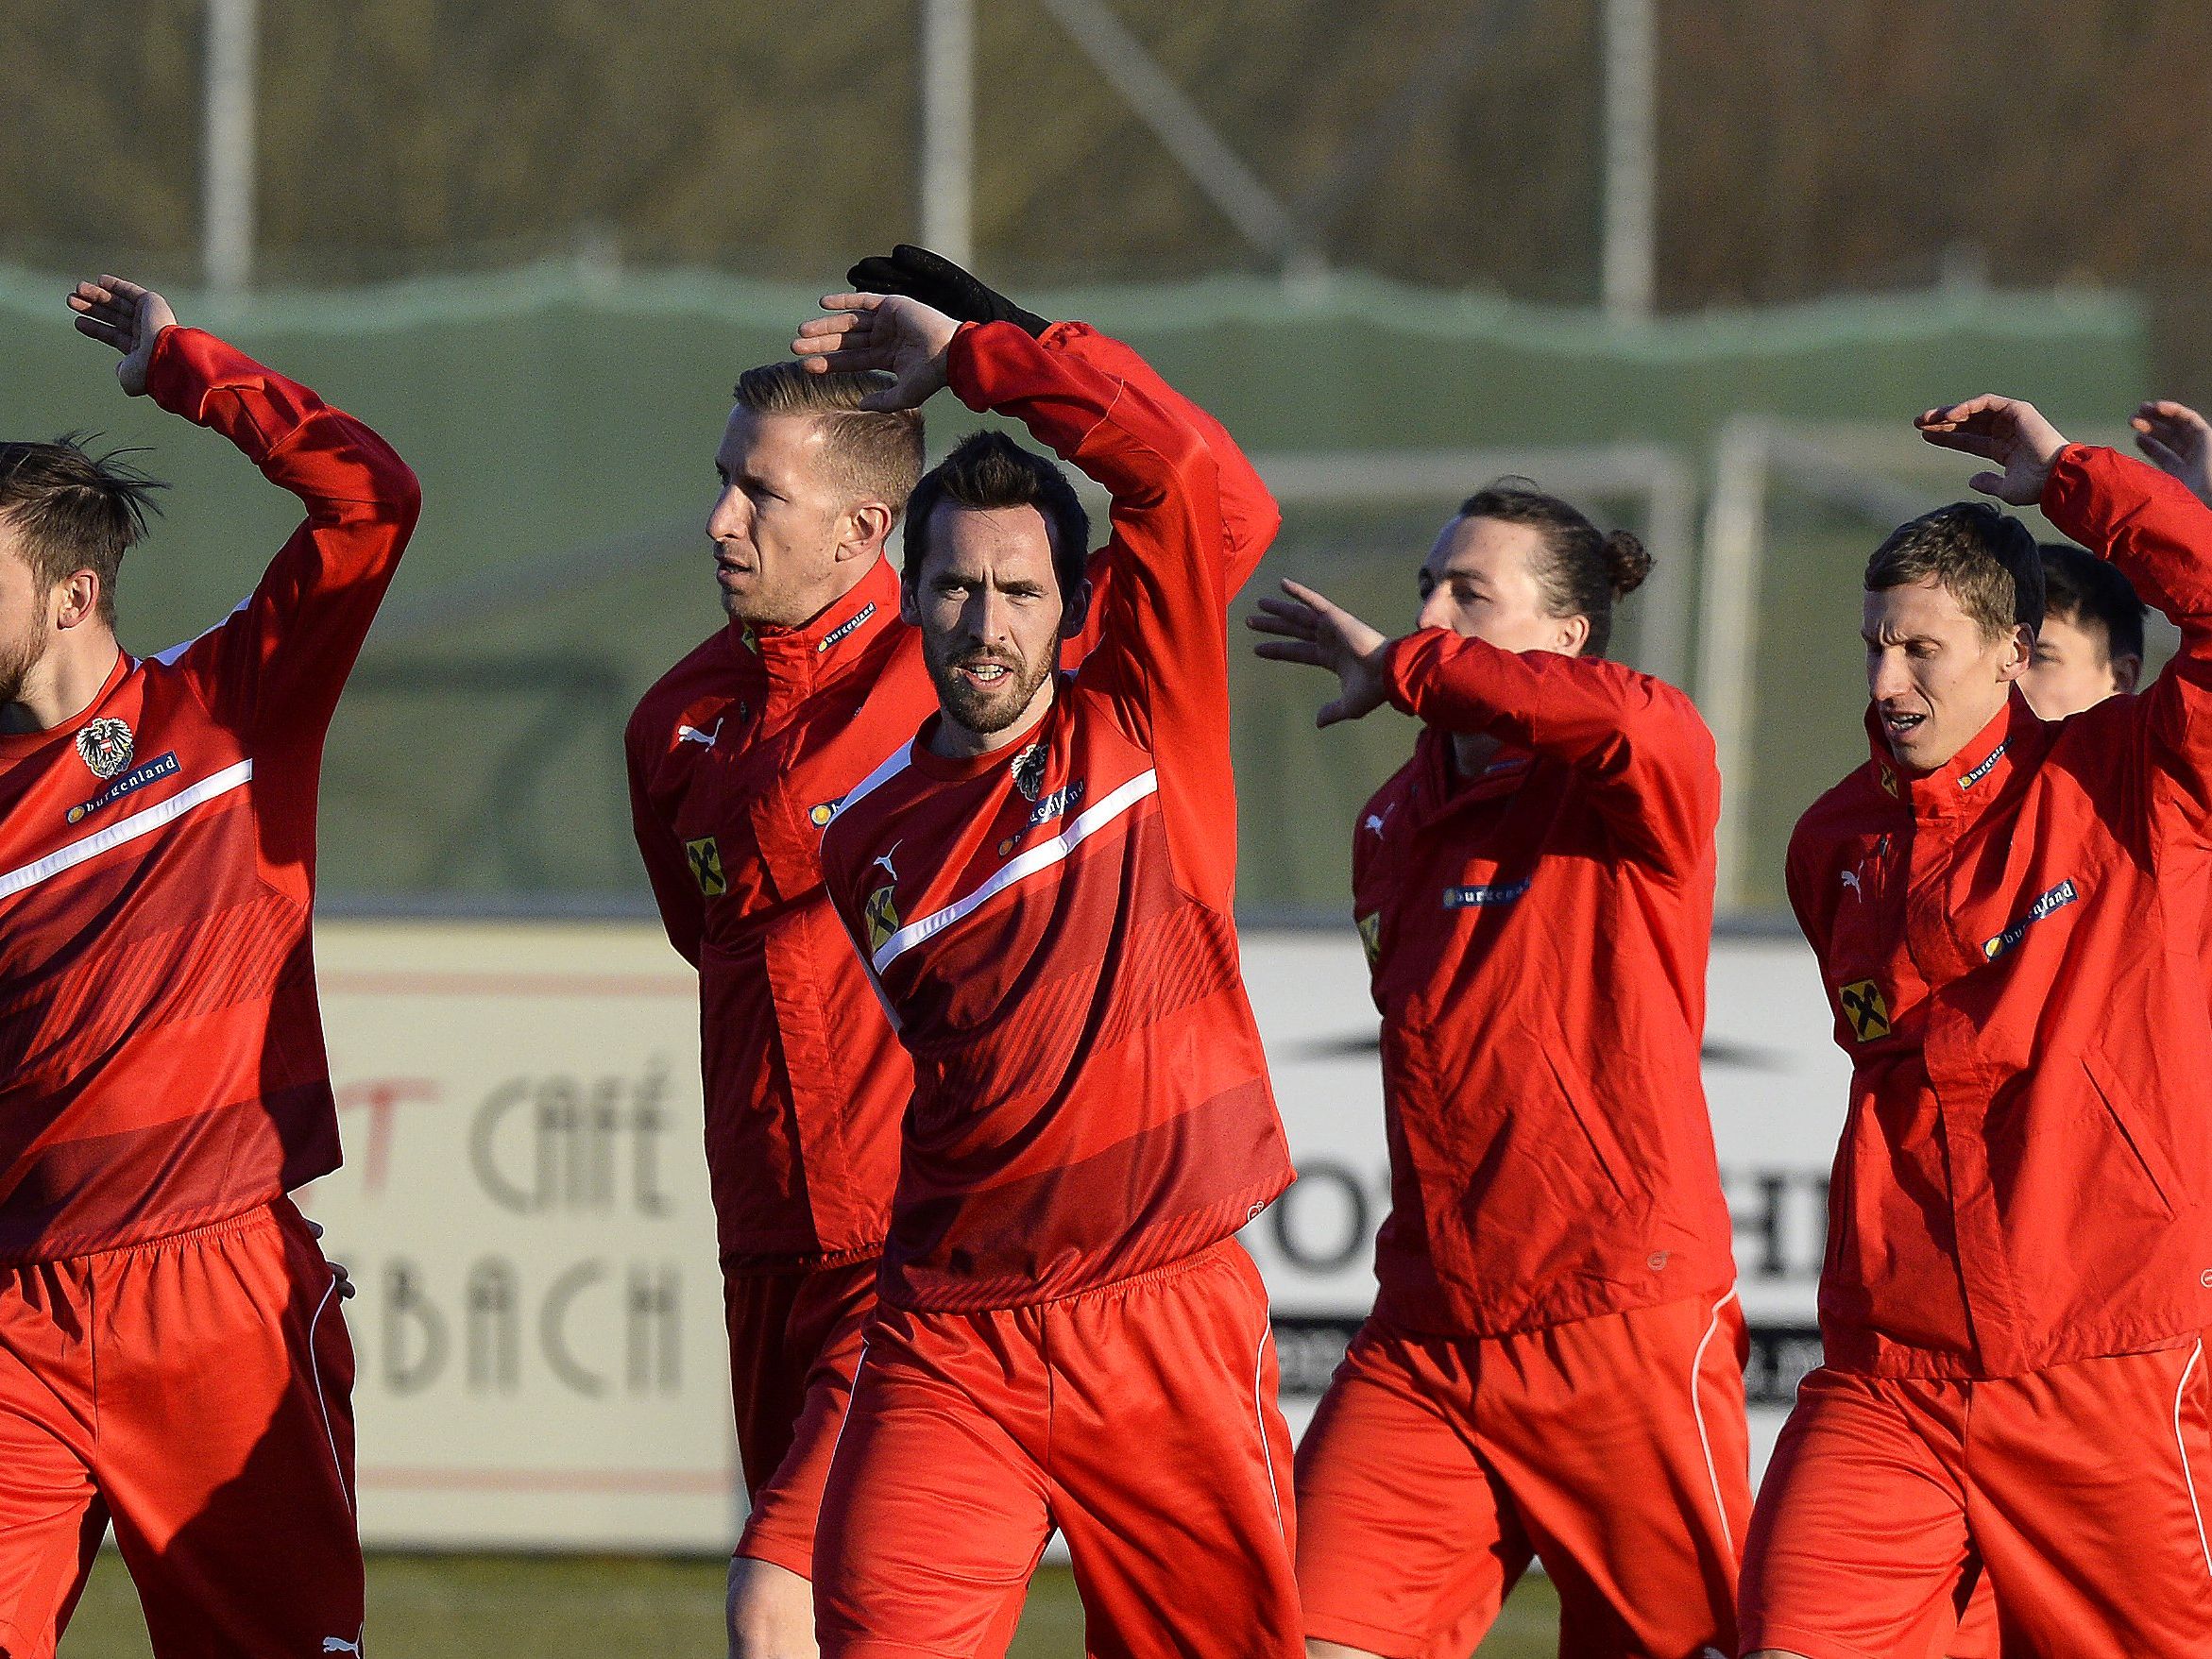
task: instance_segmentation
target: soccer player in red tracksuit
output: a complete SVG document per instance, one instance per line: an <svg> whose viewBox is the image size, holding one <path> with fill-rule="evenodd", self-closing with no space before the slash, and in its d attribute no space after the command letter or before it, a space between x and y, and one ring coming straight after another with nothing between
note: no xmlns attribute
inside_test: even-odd
<svg viewBox="0 0 2212 1659"><path fill-rule="evenodd" d="M179 327L160 296L107 276L74 291L79 330L124 351L123 388L224 435L309 511L254 591L223 623L190 643L145 659L116 648L111 595L117 561L137 532L128 482L63 444L0 446L0 1654L25 1659L52 1655L111 1519L142 1600L157 1655L298 1655L356 1651L363 1633L363 1568L352 1503L351 1350L338 1307L341 1285L286 1193L336 1168L341 1158L310 949L318 766L328 720L419 510L415 476L372 431L210 335Z"/></svg>
<svg viewBox="0 0 2212 1659"><path fill-rule="evenodd" d="M1826 1363L1806 1378L1761 1490L1747 1548L1741 1609L1746 1650L1816 1659L1918 1659L1943 1643L1977 1566L1992 1583L2007 1653L2092 1658L2212 1651L2212 1576L2203 1508L2212 1481L2212 1397L2201 1335L2212 1316L2212 1128L2197 1107L2212 1054L2203 953L2212 820L2212 511L2152 467L2066 441L2029 404L1985 397L1919 417L1929 438L1999 463L1974 487L2043 511L2065 533L2115 564L2183 633L2182 652L2149 690L2046 724L2016 691L2041 613L2040 563L2026 528L1984 507L1953 506L1900 528L1874 556L1865 578L1872 757L1801 819L1789 854L1789 889L1837 1011L1837 1040L1854 1060L1851 1108L1834 1173L1821 1297Z"/></svg>
<svg viewBox="0 0 2212 1659"><path fill-rule="evenodd" d="M1233 1234L1285 1187L1291 1173L1241 974L1232 914L1235 818L1228 737L1226 611L1233 588L1267 539L1237 547L1219 496L1225 467L1201 430L1128 373L1047 348L1010 323L962 326L908 299L846 295L824 302L845 314L808 324L797 346L833 366L894 368L900 385L885 401L914 405L947 381L970 407L1010 415L1112 492L1115 567L1091 652L1072 677L1054 673L1058 641L1083 629L1086 523L1059 468L997 435L969 440L916 491L909 521L903 600L922 636L943 709L847 797L824 838L825 880L916 1065L880 1297L823 1502L817 1628L827 1659L1002 1651L1001 1627L1055 1525L1068 1540L1095 1655L1296 1655L1288 1455L1263 1286Z"/></svg>
<svg viewBox="0 0 2212 1659"><path fill-rule="evenodd" d="M1682 1658L1733 1643L1737 1552L1749 1511L1742 1314L1734 1297L1731 1235L1699 1073L1720 789L1711 736L1683 693L1605 658L1614 599L1639 584L1649 562L1632 536L1604 537L1566 502L1506 482L1468 499L1421 567L1420 630L1394 643L1298 584L1253 617L1262 656L1336 669L1344 683L1322 725L1391 703L1425 722L1413 757L1366 805L1354 834L1354 906L1380 1008L1394 1206L1377 1242L1378 1296L1299 1450L1300 1581L1311 1653L1465 1659L1533 1555L1560 1589L1562 1654Z"/></svg>
<svg viewBox="0 0 2212 1659"><path fill-rule="evenodd" d="M823 889L821 831L838 802L937 706L915 628L901 618L897 577L882 550L921 466L920 412L862 412L854 405L883 377L811 375L791 362L744 376L717 465L725 483L708 524L730 620L648 691L629 724L627 741L635 833L672 942L701 973L707 1154L723 1258L739 1445L752 1505L732 1569L732 1651L771 1656L811 1649L815 1516L874 1295L897 1170L899 1120L913 1088L912 1070ZM912 296L964 320L1011 319L1041 343L1127 377L1199 429L1218 459L1224 520L1247 570L1273 532L1274 504L1226 434L1118 343L1078 326L1047 324L926 250L906 245L853 267L855 285ZM1108 582L1111 557L1091 573Z"/></svg>
<svg viewBox="0 0 2212 1659"><path fill-rule="evenodd" d="M2019 686L2039 719L2058 721L2116 695L2131 694L2136 690L2144 660L2143 604L2118 567L2068 545L2046 545L2041 549L2046 604L2031 659ZM2203 419L2180 404L2146 402L2134 418L2139 447L2165 469L2188 482L2186 454L2203 440ZM2001 1651L1994 1599L1986 1576L1979 1573L1957 1633L1941 1650L1950 1659L1986 1659Z"/></svg>
<svg viewBox="0 0 2212 1659"><path fill-rule="evenodd" d="M629 721L625 738L636 836L671 942L699 971L706 1147L724 1285L738 1449L751 1505L731 1566L727 1616L732 1654L743 1659L780 1659L812 1651L812 1542L820 1491L873 1295L897 1159L897 1125L912 1078L822 891L817 847L831 807L935 703L910 629L898 620L896 582L880 550L923 465L919 416L858 411L868 377L811 377L789 362L744 375L716 463L723 483L706 525L728 621L650 689Z"/></svg>

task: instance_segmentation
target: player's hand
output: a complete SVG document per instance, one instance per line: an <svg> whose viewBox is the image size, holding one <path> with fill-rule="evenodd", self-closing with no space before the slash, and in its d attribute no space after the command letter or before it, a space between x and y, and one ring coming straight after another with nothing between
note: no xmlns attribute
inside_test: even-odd
<svg viewBox="0 0 2212 1659"><path fill-rule="evenodd" d="M1998 463L2002 472L1980 472L1968 481L1971 488L2015 505L2027 506L2038 503L2051 468L2067 441L2030 402L1986 394L1955 405L1929 410L1915 418L1914 424L1928 442Z"/></svg>
<svg viewBox="0 0 2212 1659"><path fill-rule="evenodd" d="M2137 446L2149 460L2185 483L2200 499L2212 505L2212 422L2188 406L2167 398L2145 401L2131 419Z"/></svg>
<svg viewBox="0 0 2212 1659"><path fill-rule="evenodd" d="M1050 326L1049 321L987 286L964 268L936 253L914 245L898 244L889 256L869 256L848 269L848 282L858 291L911 297L959 321L981 323L1009 320L1037 338Z"/></svg>
<svg viewBox="0 0 2212 1659"><path fill-rule="evenodd" d="M1319 710L1316 724L1320 727L1364 717L1387 702L1383 664L1390 641L1387 636L1312 589L1286 579L1281 584L1288 599L1261 598L1258 613L1247 618L1249 628L1281 637L1257 643L1254 653L1266 659L1303 664L1328 669L1339 676L1340 695Z"/></svg>
<svg viewBox="0 0 2212 1659"><path fill-rule="evenodd" d="M346 1267L341 1263L330 1261L326 1256L326 1261L335 1277L335 1284L341 1300L351 1298L356 1293L356 1287L351 1280ZM319 1223L302 1216L303 1221L312 1237L319 1243L325 1230Z"/></svg>
<svg viewBox="0 0 2212 1659"><path fill-rule="evenodd" d="M833 315L803 323L791 347L815 372L885 370L895 376L894 385L863 398L861 408L882 412L916 408L947 384L947 352L960 323L943 313L910 297L859 293L825 296L819 304Z"/></svg>
<svg viewBox="0 0 2212 1659"><path fill-rule="evenodd" d="M125 393L135 398L145 394L151 358L160 334L178 321L172 309L162 296L131 281L104 274L96 279L80 281L68 296L68 304L77 314L75 325L78 331L112 347L125 355L116 367L117 378Z"/></svg>

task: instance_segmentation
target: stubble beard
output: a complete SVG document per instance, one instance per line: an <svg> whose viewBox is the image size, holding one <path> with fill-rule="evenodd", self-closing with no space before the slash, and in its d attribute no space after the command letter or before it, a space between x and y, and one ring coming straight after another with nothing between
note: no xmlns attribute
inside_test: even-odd
<svg viewBox="0 0 2212 1659"><path fill-rule="evenodd" d="M1029 707L1055 666L1051 657L1032 666L1009 653L980 652L969 649L944 648L926 639L925 654L943 711L956 724L980 736L989 736L1012 727ZM987 690L975 686L959 669L983 662L994 663L1010 670L995 687Z"/></svg>
<svg viewBox="0 0 2212 1659"><path fill-rule="evenodd" d="M757 545L752 550L753 570L749 587L735 594L716 581L717 596L728 619L735 624L794 629L809 622L834 599L825 595L835 575L830 547L826 542L808 560L783 551L773 561L780 576L774 582L764 580L768 564ZM811 567L820 572L810 584L801 579Z"/></svg>
<svg viewBox="0 0 2212 1659"><path fill-rule="evenodd" d="M41 632L34 626L13 640L0 640L0 706L21 702L26 684L40 658Z"/></svg>

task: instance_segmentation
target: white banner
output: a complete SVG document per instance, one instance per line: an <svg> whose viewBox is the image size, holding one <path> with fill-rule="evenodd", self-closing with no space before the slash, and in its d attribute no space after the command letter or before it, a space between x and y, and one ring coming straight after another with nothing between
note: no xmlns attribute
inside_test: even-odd
<svg viewBox="0 0 2212 1659"><path fill-rule="evenodd" d="M741 1508L729 1420L728 1371L713 1219L703 1160L695 977L655 931L641 926L339 923L317 928L322 991L347 1165L299 1194L303 1210L326 1225L325 1251L348 1267L361 1293L346 1308L360 1366L356 1393L362 1534L372 1545L707 1550L728 1547Z"/></svg>
<svg viewBox="0 0 2212 1659"><path fill-rule="evenodd" d="M323 998L349 1162L300 1195L361 1289L347 1310L357 1348L362 1531L371 1545L721 1551L731 1543L743 1502L735 1467L715 1232L703 1163L695 979L649 925L342 922L318 929ZM1276 1298L1286 1413L1299 1429L1372 1296L1371 1244L1388 1201L1374 1016L1356 937L1343 934L1250 933L1245 964L1301 1179L1245 1236ZM1706 1072L1753 1339L1754 1455L1762 1462L1797 1375L1818 1358L1813 1312L1829 1166L1843 1112L1847 1066L1834 1047L1811 954L1794 941L1722 940L1714 955Z"/></svg>

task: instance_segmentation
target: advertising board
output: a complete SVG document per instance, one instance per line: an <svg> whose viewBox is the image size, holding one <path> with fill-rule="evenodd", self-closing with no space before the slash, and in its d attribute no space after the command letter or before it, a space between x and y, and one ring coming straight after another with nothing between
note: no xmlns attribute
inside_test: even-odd
<svg viewBox="0 0 2212 1659"><path fill-rule="evenodd" d="M360 1290L347 1311L356 1347L362 1528L369 1544L398 1547L721 1550L731 1542L743 1502L729 1431L728 1363L702 1143L695 979L650 925L349 921L318 930L324 1003L348 1164L300 1195ZM1251 932L1245 965L1301 1178L1245 1235L1276 1303L1285 1411L1298 1430L1372 1297L1371 1249L1388 1195L1373 1009L1354 934ZM1812 1313L1829 1171L1846 1080L1809 953L1794 940L1722 940L1714 951L1706 1074L1752 1342L1754 1465L1762 1462L1799 1373L1818 1358Z"/></svg>

